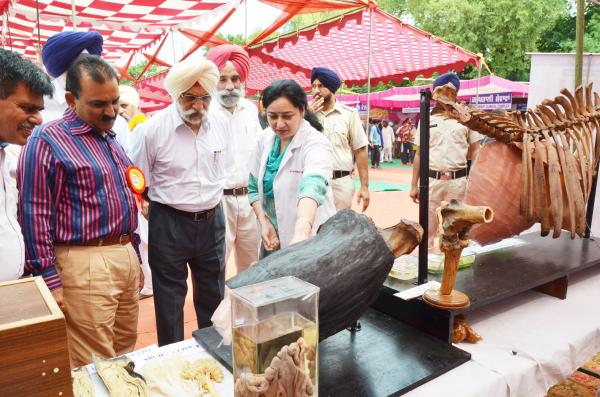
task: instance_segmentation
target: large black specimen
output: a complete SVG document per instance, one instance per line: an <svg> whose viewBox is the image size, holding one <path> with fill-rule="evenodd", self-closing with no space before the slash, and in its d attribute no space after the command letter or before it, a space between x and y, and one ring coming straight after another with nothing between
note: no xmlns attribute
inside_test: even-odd
<svg viewBox="0 0 600 397"><path fill-rule="evenodd" d="M358 319L376 299L383 283L392 267L395 257L409 253L419 244L422 236L422 229L418 224L404 220L390 228L379 230L368 217L349 210L344 210L339 212L322 225L316 236L310 239L283 249L263 259L227 282L228 287L233 289L285 276L294 276L319 287L319 333L322 340L344 329Z"/></svg>

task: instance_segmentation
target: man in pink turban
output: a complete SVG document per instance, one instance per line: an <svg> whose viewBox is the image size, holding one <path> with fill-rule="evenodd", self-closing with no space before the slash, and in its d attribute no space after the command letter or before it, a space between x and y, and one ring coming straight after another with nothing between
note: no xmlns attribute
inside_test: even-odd
<svg viewBox="0 0 600 397"><path fill-rule="evenodd" d="M258 111L255 105L244 97L244 85L248 76L250 63L248 54L244 49L236 45L220 45L210 50L206 57L217 65L220 74L220 78L217 86L216 100L211 103L209 111L222 114L229 120L232 150L236 169L229 176L226 182L222 202L225 210L227 222L226 229L226 263L232 250L235 252L235 263L237 272L241 272L258 259L258 247L259 239L257 223L247 196L248 176L249 175L247 166L250 157L256 146L262 130L259 123Z"/></svg>

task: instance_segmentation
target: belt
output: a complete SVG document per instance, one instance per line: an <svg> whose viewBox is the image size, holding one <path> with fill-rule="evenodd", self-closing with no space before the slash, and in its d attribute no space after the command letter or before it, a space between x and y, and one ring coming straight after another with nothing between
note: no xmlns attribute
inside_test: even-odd
<svg viewBox="0 0 600 397"><path fill-rule="evenodd" d="M334 170L333 173L333 179L336 179L341 178L346 176L351 175L352 171L348 171Z"/></svg>
<svg viewBox="0 0 600 397"><path fill-rule="evenodd" d="M237 187L239 188L225 189L223 190L223 194L226 195L240 196L249 194L248 193L248 188L246 187Z"/></svg>
<svg viewBox="0 0 600 397"><path fill-rule="evenodd" d="M468 176L467 175L467 168L465 168L455 171L435 171L430 169L429 172L429 177L432 178L436 179L443 180L455 179Z"/></svg>
<svg viewBox="0 0 600 397"><path fill-rule="evenodd" d="M201 221L205 221L211 219L214 215L217 207L210 209L202 211L196 212L189 212L177 209L167 205L159 203L155 203L167 208L172 212L178 215L191 219L196 222Z"/></svg>
<svg viewBox="0 0 600 397"><path fill-rule="evenodd" d="M76 246L95 246L99 247L102 246L121 245L125 245L131 242L132 238L132 234L130 233L114 237L107 237L89 240L84 242L56 242L55 245Z"/></svg>

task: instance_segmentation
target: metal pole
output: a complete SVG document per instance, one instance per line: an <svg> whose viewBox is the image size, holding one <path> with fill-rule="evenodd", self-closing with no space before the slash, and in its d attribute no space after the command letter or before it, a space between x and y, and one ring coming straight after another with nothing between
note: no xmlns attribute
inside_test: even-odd
<svg viewBox="0 0 600 397"><path fill-rule="evenodd" d="M476 95L475 106L478 107L479 103L479 93L480 83L482 68L482 61L480 57L478 60L478 73L476 89Z"/></svg>
<svg viewBox="0 0 600 397"><path fill-rule="evenodd" d="M244 45L245 47L248 43L248 0L243 0L244 2L244 11L245 15L244 19L245 19L244 38Z"/></svg>
<svg viewBox="0 0 600 397"><path fill-rule="evenodd" d="M420 157L419 180L419 222L423 229L423 236L419 248L418 281L418 286L427 282L428 268L428 237L429 183L429 146L430 124L430 102L432 95L430 89L420 90L420 140L419 153Z"/></svg>
<svg viewBox="0 0 600 397"><path fill-rule="evenodd" d="M173 59L173 65L177 64L176 63L176 57L174 43L174 35L176 33L172 30L170 30L171 38L172 53Z"/></svg>
<svg viewBox="0 0 600 397"><path fill-rule="evenodd" d="M586 212L586 226L584 238L590 238L591 232L591 227L593 219L594 207L595 202L597 185L598 175L598 163L596 166L589 198L588 200ZM598 130L597 133L600 133Z"/></svg>
<svg viewBox="0 0 600 397"><path fill-rule="evenodd" d="M369 130L370 108L371 72L371 67L372 35L373 10L369 8L369 23L368 46L367 71L367 136L369 136L370 132Z"/></svg>
<svg viewBox="0 0 600 397"><path fill-rule="evenodd" d="M73 31L76 31L77 29L76 16L76 9L75 5L74 0L71 0L71 4L72 18Z"/></svg>
<svg viewBox="0 0 600 397"><path fill-rule="evenodd" d="M9 11L5 12L3 16L2 35L2 47L5 48L6 44L6 36L8 21L8 12Z"/></svg>
<svg viewBox="0 0 600 397"><path fill-rule="evenodd" d="M576 34L576 49L575 72L575 88L582 84L583 53L584 49L585 18L585 0L577 0Z"/></svg>
<svg viewBox="0 0 600 397"><path fill-rule="evenodd" d="M36 0L36 15L37 33L37 37L38 53L41 48L40 29L40 23L39 4L39 0Z"/></svg>

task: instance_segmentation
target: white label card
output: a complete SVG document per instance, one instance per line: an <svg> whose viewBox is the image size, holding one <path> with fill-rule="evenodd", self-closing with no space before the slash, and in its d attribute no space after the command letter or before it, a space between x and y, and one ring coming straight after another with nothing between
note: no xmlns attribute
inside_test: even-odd
<svg viewBox="0 0 600 397"><path fill-rule="evenodd" d="M426 283L421 285L419 285L414 287L394 294L394 296L398 297L404 300L408 300L413 299L422 295L426 291L433 288L438 290L441 284L436 281L430 281Z"/></svg>

